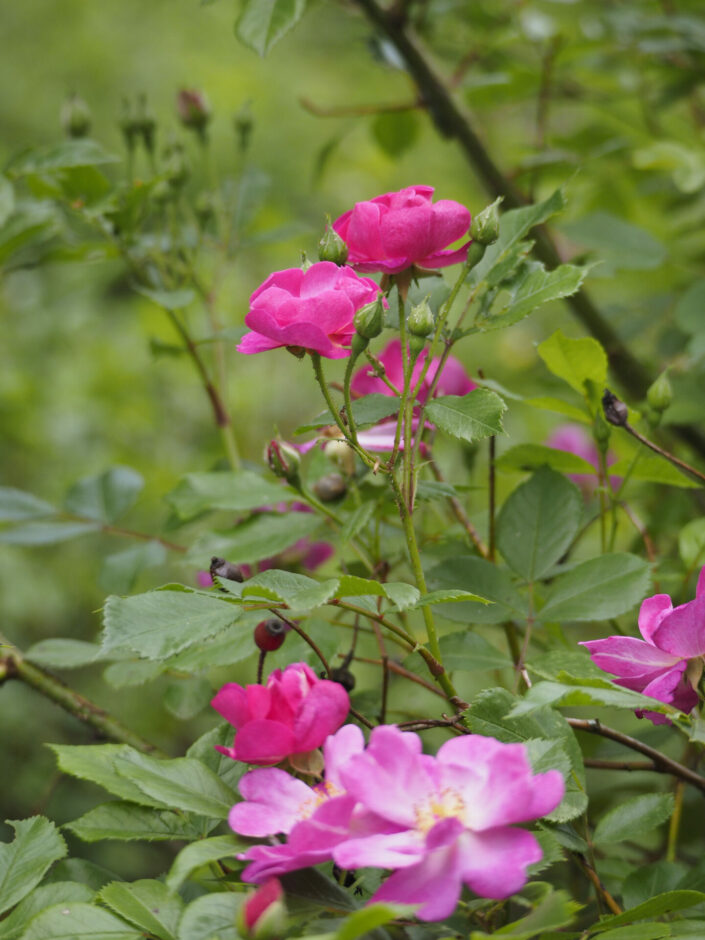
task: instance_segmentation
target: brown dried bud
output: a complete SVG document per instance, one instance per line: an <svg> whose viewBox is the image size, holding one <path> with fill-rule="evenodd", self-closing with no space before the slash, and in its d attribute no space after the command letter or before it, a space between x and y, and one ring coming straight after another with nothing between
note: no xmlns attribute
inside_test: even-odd
<svg viewBox="0 0 705 940"><path fill-rule="evenodd" d="M231 563L220 557L213 556L210 563L209 572L213 580L217 577L242 583L244 578L241 568L237 565Z"/></svg>
<svg viewBox="0 0 705 940"><path fill-rule="evenodd" d="M611 424L618 427L623 427L627 424L628 418L628 409L625 403L622 401L608 389L605 389L602 399L603 412L607 421Z"/></svg>

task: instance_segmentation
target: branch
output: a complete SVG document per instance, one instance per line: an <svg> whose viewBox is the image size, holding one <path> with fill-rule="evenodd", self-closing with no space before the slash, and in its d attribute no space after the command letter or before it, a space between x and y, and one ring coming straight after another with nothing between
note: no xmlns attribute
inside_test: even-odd
<svg viewBox="0 0 705 940"><path fill-rule="evenodd" d="M567 722L572 728L601 736L621 744L651 759L656 769L661 772L670 774L684 780L705 793L705 779L690 769L640 741L614 729L604 726L597 719L590 720L567 718Z"/></svg>
<svg viewBox="0 0 705 940"><path fill-rule="evenodd" d="M446 85L429 62L424 52L410 36L401 22L387 11L375 0L355 0L365 15L391 42L404 60L407 70L419 89L419 95L441 135L458 141L465 156L492 197L503 195L506 209L517 208L527 204L523 194L495 163L471 124L469 117L459 107ZM565 299L573 312L587 330L605 347L611 366L623 387L634 397L642 398L651 383L649 372L631 352L597 307L585 289ZM535 241L534 254L550 268L556 268L563 260L548 232L540 225L531 232ZM705 434L693 425L673 426L674 434L705 456Z"/></svg>

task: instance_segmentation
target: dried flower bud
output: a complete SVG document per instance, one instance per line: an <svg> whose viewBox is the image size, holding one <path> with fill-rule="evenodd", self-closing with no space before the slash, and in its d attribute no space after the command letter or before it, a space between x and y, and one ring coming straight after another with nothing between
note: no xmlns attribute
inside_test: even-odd
<svg viewBox="0 0 705 940"><path fill-rule="evenodd" d="M625 403L623 402L608 389L605 389L602 399L603 412L607 421L611 424L620 427L625 426L628 420L628 409Z"/></svg>
<svg viewBox="0 0 705 940"><path fill-rule="evenodd" d="M254 640L257 647L264 652L271 652L277 650L283 645L286 635L290 628L282 621L276 618L272 618L257 624L254 631Z"/></svg>
<svg viewBox="0 0 705 940"><path fill-rule="evenodd" d="M487 246L496 242L499 236L499 215L498 208L503 197L500 197L484 209L477 215L473 218L470 230L470 234L474 241L483 246Z"/></svg>
<svg viewBox="0 0 705 940"><path fill-rule="evenodd" d="M277 878L272 877L259 886L255 892L249 895L237 913L237 931L246 940L277 940L287 934L287 913L284 901L284 894L281 884Z"/></svg>
<svg viewBox="0 0 705 940"><path fill-rule="evenodd" d="M209 572L213 579L218 578L230 580L242 583L244 579L241 568L237 565L233 564L218 556L213 556L210 563Z"/></svg>
<svg viewBox="0 0 705 940"><path fill-rule="evenodd" d="M341 266L346 263L348 255L348 247L332 226L330 216L326 216L326 227L323 235L318 244L318 255L320 261L329 261Z"/></svg>
<svg viewBox="0 0 705 940"><path fill-rule="evenodd" d="M649 388L646 395L646 399L650 407L660 414L667 410L672 402L673 396L673 390L666 371L664 371L652 384Z"/></svg>
<svg viewBox="0 0 705 940"><path fill-rule="evenodd" d="M384 309L381 294L376 300L363 306L355 313L353 321L356 332L356 334L368 340L377 337L382 331L384 324Z"/></svg>
<svg viewBox="0 0 705 940"><path fill-rule="evenodd" d="M80 138L85 137L89 133L92 121L90 109L85 101L81 97L74 93L67 98L62 106L60 119L63 130L70 138Z"/></svg>
<svg viewBox="0 0 705 940"><path fill-rule="evenodd" d="M412 336L421 337L426 337L433 332L435 325L434 317L426 298L418 305L412 307L407 320L407 326L409 331Z"/></svg>
<svg viewBox="0 0 705 940"><path fill-rule="evenodd" d="M351 692L354 690L356 682L355 677L346 666L341 666L331 670L330 678L344 687L346 691Z"/></svg>
<svg viewBox="0 0 705 940"><path fill-rule="evenodd" d="M274 474L290 483L297 483L299 478L300 455L292 446L280 441L273 440L267 445L265 456L268 466Z"/></svg>
<svg viewBox="0 0 705 940"><path fill-rule="evenodd" d="M323 502L331 502L344 496L347 490L347 484L341 474L337 473L329 473L317 480L313 487L314 494Z"/></svg>
<svg viewBox="0 0 705 940"><path fill-rule="evenodd" d="M207 125L211 119L212 113L209 103L204 93L195 89L181 89L177 96L177 113L182 125L197 132L203 139Z"/></svg>

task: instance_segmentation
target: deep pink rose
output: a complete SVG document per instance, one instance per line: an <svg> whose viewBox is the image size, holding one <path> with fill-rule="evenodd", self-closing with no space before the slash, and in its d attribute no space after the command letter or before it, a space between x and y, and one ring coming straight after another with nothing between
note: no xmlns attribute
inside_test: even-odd
<svg viewBox="0 0 705 940"><path fill-rule="evenodd" d="M451 395L462 396L475 389L476 385L469 377L462 363L455 357L449 355L437 384L434 395ZM355 372L351 382L351 390L356 397L375 393L393 396L393 392L384 381L376 376L371 366L367 364ZM400 340L396 337L388 343L378 357L385 368L386 376L401 393L403 385L403 365ZM440 357L434 357L431 361L416 399L419 403L425 403L441 362ZM417 359L412 371L411 386L415 387L428 356L428 350L426 347Z"/></svg>
<svg viewBox="0 0 705 940"><path fill-rule="evenodd" d="M686 672L689 662L700 660L699 667L705 654L705 567L700 574L694 600L674 608L669 595L659 594L645 599L641 605L638 622L643 639L625 636L613 636L605 639L580 643L589 650L593 662L600 668L617 677L616 684L644 694L689 713L698 702L698 696ZM655 724L671 723L667 717L656 712L642 710L636 712L638 717L647 717Z"/></svg>
<svg viewBox="0 0 705 940"><path fill-rule="evenodd" d="M452 200L441 200L432 205L433 186L413 186L394 193L389 193L355 204L354 208L338 218L332 226L348 246L348 263L358 271L396 274L413 265L426 269L440 268L465 260L470 242L455 250L444 250L452 243L466 234L470 226L471 216L467 208Z"/></svg>
<svg viewBox="0 0 705 940"><path fill-rule="evenodd" d="M250 685L243 687L235 683L229 683L222 687L210 703L236 730L233 748L217 746L218 751L236 760L259 765L269 765L277 763L290 755L311 751L321 746L328 736L342 725L349 711L349 699L346 691L339 683L319 679L310 667L303 663L288 665L284 671L275 670L264 685Z"/></svg>
<svg viewBox="0 0 705 940"><path fill-rule="evenodd" d="M237 348L241 353L252 354L280 347L297 347L320 353L324 357L335 359L347 357L352 336L354 332L353 318L358 309L378 298L381 289L371 279L359 277L350 267L340 267L331 262L317 262L304 271L298 267L272 273L251 296L249 312L245 318L245 324L253 330L244 336Z"/></svg>

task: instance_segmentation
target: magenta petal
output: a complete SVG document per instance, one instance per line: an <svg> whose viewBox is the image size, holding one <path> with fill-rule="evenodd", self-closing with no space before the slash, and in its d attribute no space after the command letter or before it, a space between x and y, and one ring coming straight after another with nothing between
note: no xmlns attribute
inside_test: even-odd
<svg viewBox="0 0 705 940"><path fill-rule="evenodd" d="M239 783L239 789L246 802L237 803L230 811L229 822L232 829L240 834L253 837L264 837L280 833L288 833L301 817L302 808L316 800L316 794L306 784L277 768L265 768L248 772Z"/></svg>
<svg viewBox="0 0 705 940"><path fill-rule="evenodd" d="M295 752L295 739L293 731L284 725L267 719L256 719L245 724L237 733L235 739L235 751L238 759L246 763L259 764L276 764L290 754Z"/></svg>
<svg viewBox="0 0 705 940"><path fill-rule="evenodd" d="M294 729L297 751L309 751L321 746L327 737L340 728L348 714L350 706L348 694L344 688L338 683L327 680L320 680L311 690L302 705L294 724Z"/></svg>
<svg viewBox="0 0 705 940"><path fill-rule="evenodd" d="M671 600L669 596L664 594L659 594L645 599L642 603L639 614L638 621L639 629L645 640L653 645L653 634L663 620L665 616L673 610Z"/></svg>
<svg viewBox="0 0 705 940"><path fill-rule="evenodd" d="M705 655L705 595L701 595L694 600L675 608L671 613L666 615L654 632L652 639L655 645L661 649L675 656L689 659Z"/></svg>
<svg viewBox="0 0 705 940"><path fill-rule="evenodd" d="M696 590L696 597L700 597L700 596L705 594L705 565L701 570L698 580Z"/></svg>
<svg viewBox="0 0 705 940"><path fill-rule="evenodd" d="M482 833L466 832L459 841L462 854L462 877L471 889L482 898L504 899L520 890L527 880L526 867L542 859L542 851L534 835L526 830L504 827L499 827Z"/></svg>
<svg viewBox="0 0 705 940"><path fill-rule="evenodd" d="M675 665L679 658L635 637L614 636L601 640L587 641L580 644L587 648L594 663L600 668L614 675L627 678L640 676Z"/></svg>
<svg viewBox="0 0 705 940"><path fill-rule="evenodd" d="M686 713L691 711L698 701L698 695L684 676L686 663L684 662L678 666L660 675L643 688L642 694L649 696L665 703L673 705Z"/></svg>
<svg viewBox="0 0 705 940"><path fill-rule="evenodd" d="M339 774L340 768L353 756L363 752L365 745L364 737L360 728L355 725L349 724L342 727L334 734L328 737L324 745L324 761L326 782L339 789L344 789Z"/></svg>
<svg viewBox="0 0 705 940"><path fill-rule="evenodd" d="M267 337L255 332L251 332L244 335L236 348L237 351L244 354L254 354L271 350L279 347L283 345L276 340Z"/></svg>
<svg viewBox="0 0 705 940"><path fill-rule="evenodd" d="M251 717L245 689L236 683L227 683L218 692L211 701L211 706L227 721L236 728L248 721Z"/></svg>
<svg viewBox="0 0 705 940"><path fill-rule="evenodd" d="M372 898L372 902L385 902L422 905L415 913L419 919L427 921L443 920L452 914L458 902L462 886L462 869L460 853L457 842L430 852L417 864L394 873L386 880Z"/></svg>
<svg viewBox="0 0 705 940"><path fill-rule="evenodd" d="M472 242L468 242L461 247L455 250L450 250L438 251L421 259L416 261L416 265L421 268L428 270L432 270L456 264L466 260L469 246Z"/></svg>
<svg viewBox="0 0 705 940"><path fill-rule="evenodd" d="M345 869L354 869L360 867L375 867L397 869L416 865L425 854L425 840L422 834L413 830L405 830L397 833L372 835L357 839L348 839L336 848L333 853L336 864Z"/></svg>
<svg viewBox="0 0 705 940"><path fill-rule="evenodd" d="M431 238L434 246L445 247L459 239L468 231L471 221L471 215L468 209L463 205L451 200L440 200L432 206L431 233Z"/></svg>

